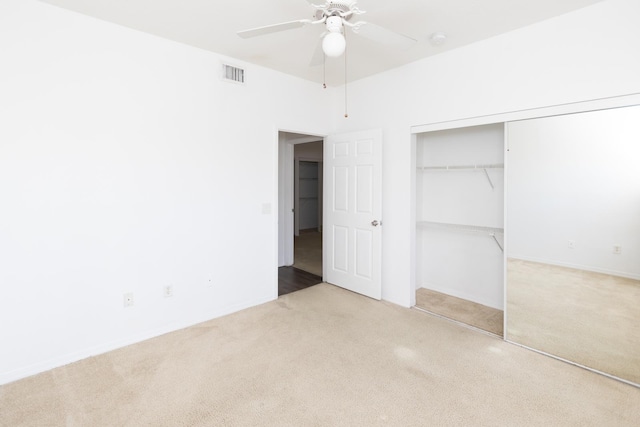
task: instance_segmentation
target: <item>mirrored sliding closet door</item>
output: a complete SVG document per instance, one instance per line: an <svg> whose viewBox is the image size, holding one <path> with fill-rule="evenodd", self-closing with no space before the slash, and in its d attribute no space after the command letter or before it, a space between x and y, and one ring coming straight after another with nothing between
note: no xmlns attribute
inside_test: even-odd
<svg viewBox="0 0 640 427"><path fill-rule="evenodd" d="M506 340L511 341L640 385L640 107L635 106L507 123L506 186Z"/></svg>

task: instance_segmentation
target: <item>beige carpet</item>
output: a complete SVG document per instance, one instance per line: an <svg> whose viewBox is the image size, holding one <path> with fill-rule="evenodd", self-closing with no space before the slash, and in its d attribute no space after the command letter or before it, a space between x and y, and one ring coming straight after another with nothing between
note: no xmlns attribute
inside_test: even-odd
<svg viewBox="0 0 640 427"><path fill-rule="evenodd" d="M322 233L314 230L302 230L298 236L294 237L294 267L322 277Z"/></svg>
<svg viewBox="0 0 640 427"><path fill-rule="evenodd" d="M640 281L604 274L508 258L507 267L507 339L640 384Z"/></svg>
<svg viewBox="0 0 640 427"><path fill-rule="evenodd" d="M416 310L411 310L366 298L329 285L323 284L284 296L279 300L0 387L0 426L458 426L636 426L640 416L640 390L630 386L522 348Z"/></svg>
<svg viewBox="0 0 640 427"><path fill-rule="evenodd" d="M419 288L416 293L416 307L420 308L447 318L467 324L499 336L503 335L504 322L503 311L473 302L424 288Z"/></svg>

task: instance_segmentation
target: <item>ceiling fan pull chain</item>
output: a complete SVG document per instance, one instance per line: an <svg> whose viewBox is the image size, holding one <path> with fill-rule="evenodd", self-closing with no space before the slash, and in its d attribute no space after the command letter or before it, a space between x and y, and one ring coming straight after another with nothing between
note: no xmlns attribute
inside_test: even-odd
<svg viewBox="0 0 640 427"><path fill-rule="evenodd" d="M344 117L348 119L347 102L348 101L347 94L347 61L348 43L346 43L346 45L344 55L344 88L345 108L345 112ZM345 39L346 41L346 32L347 34L346 30L344 33Z"/></svg>
<svg viewBox="0 0 640 427"><path fill-rule="evenodd" d="M327 88L326 81L326 56L323 51L323 88L325 89Z"/></svg>

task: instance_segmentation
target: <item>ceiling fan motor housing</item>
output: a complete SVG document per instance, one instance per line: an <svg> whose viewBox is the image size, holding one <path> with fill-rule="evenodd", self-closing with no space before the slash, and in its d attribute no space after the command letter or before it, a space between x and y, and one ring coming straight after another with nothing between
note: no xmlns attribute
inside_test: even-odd
<svg viewBox="0 0 640 427"><path fill-rule="evenodd" d="M327 18L326 23L326 30L332 33L337 33L342 32L342 28L343 26L342 22L342 18L338 16L331 16Z"/></svg>
<svg viewBox="0 0 640 427"><path fill-rule="evenodd" d="M325 7L316 11L315 16L316 20L320 20L324 17L338 16L346 20L350 20L353 15L351 14L344 16L347 12L351 11L353 7L358 1L342 2L338 2L328 1Z"/></svg>

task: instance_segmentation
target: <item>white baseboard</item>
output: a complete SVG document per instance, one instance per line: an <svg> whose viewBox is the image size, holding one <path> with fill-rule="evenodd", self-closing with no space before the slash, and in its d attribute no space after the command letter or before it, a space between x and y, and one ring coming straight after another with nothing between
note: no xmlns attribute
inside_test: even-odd
<svg viewBox="0 0 640 427"><path fill-rule="evenodd" d="M621 277L637 280L640 280L640 274L636 274L632 273L619 271L603 268L570 263L554 260L539 258L516 255L512 256L509 256L508 259L513 259L533 262L581 270Z"/></svg>
<svg viewBox="0 0 640 427"><path fill-rule="evenodd" d="M423 288L459 298L463 299L483 305L499 310L503 310L503 307L500 305L503 303L502 299L498 305L495 301L491 301L478 296L467 293L454 289L437 285L431 283L427 283L420 286Z"/></svg>
<svg viewBox="0 0 640 427"><path fill-rule="evenodd" d="M96 356L172 332L192 326L217 318L221 317L275 300L277 297L266 297L227 307L210 314L192 318L183 321L171 323L160 328L143 332L125 339L106 343L80 350L9 371L0 373L0 386L59 367L67 365L87 358Z"/></svg>

